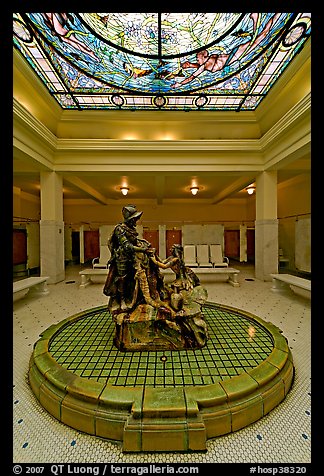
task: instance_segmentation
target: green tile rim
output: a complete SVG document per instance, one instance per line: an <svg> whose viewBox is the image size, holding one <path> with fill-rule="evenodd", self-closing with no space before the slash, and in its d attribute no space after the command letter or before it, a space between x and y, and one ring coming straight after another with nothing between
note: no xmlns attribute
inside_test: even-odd
<svg viewBox="0 0 324 476"><path fill-rule="evenodd" d="M206 440L236 431L260 419L285 399L293 383L294 377L293 358L286 339L278 327L244 310L217 303L206 302L203 307L210 307L238 314L251 321L256 322L270 334L273 342L273 351L261 363L250 370L213 384L169 387L149 387L141 386L127 387L102 383L79 376L59 365L49 352L50 343L61 330L89 313L106 310L106 305L95 307L73 315L46 329L35 344L29 366L29 381L32 391L45 409L53 416L74 429L106 439L122 442L124 452L165 451L206 451Z"/></svg>

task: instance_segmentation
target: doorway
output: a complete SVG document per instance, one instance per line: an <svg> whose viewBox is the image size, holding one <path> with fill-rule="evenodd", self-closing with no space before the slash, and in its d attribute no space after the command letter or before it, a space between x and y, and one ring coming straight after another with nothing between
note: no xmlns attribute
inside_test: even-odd
<svg viewBox="0 0 324 476"><path fill-rule="evenodd" d="M78 231L72 231L72 260L74 264L79 264L80 262L80 232Z"/></svg>
<svg viewBox="0 0 324 476"><path fill-rule="evenodd" d="M182 231L180 230L166 230L166 257L169 257L171 254L171 247L175 244L182 244Z"/></svg>
<svg viewBox="0 0 324 476"><path fill-rule="evenodd" d="M26 265L27 263L27 233L25 229L14 229L13 232L13 265Z"/></svg>
<svg viewBox="0 0 324 476"><path fill-rule="evenodd" d="M24 276L28 274L27 265L27 233L26 229L13 229L13 277L17 277Z"/></svg>
<svg viewBox="0 0 324 476"><path fill-rule="evenodd" d="M84 262L92 261L92 259L100 256L99 235L99 230L93 230L89 231L84 231Z"/></svg>
<svg viewBox="0 0 324 476"><path fill-rule="evenodd" d="M157 254L159 255L159 231L157 230L144 230L143 233L143 238L149 242L150 242L153 248L155 248Z"/></svg>
<svg viewBox="0 0 324 476"><path fill-rule="evenodd" d="M229 258L236 259L240 260L240 230L225 230L224 233L224 237L225 255Z"/></svg>
<svg viewBox="0 0 324 476"><path fill-rule="evenodd" d="M254 263L255 261L255 229L250 228L252 229L247 229L247 258L248 262L250 262Z"/></svg>

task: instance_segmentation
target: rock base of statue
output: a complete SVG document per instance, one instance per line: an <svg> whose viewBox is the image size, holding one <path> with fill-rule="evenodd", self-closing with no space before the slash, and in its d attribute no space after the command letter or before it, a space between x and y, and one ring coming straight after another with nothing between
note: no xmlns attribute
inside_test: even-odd
<svg viewBox="0 0 324 476"><path fill-rule="evenodd" d="M177 296L171 296L172 307L169 302L165 302L165 306L155 307L149 304L139 304L134 310L130 311L112 313L113 319L115 323L115 330L114 345L121 351L150 351L195 349L203 347L207 341L207 326L201 311L201 304L206 300L207 294L205 289L199 286L190 291L180 291Z"/></svg>

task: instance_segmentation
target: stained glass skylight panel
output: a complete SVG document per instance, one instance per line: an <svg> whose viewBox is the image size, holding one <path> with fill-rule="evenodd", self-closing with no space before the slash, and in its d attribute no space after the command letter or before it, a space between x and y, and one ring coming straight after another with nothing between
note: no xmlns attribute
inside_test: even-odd
<svg viewBox="0 0 324 476"><path fill-rule="evenodd" d="M311 35L311 18L309 13L15 13L13 19L14 45L63 108L73 109L224 110L254 110Z"/></svg>

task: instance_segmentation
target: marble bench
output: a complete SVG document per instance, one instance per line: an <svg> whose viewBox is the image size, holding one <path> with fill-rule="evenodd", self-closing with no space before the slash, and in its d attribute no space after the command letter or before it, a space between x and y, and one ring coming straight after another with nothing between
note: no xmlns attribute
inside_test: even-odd
<svg viewBox="0 0 324 476"><path fill-rule="evenodd" d="M241 286L240 285L237 278L240 271L234 268L229 267L223 268L199 268L192 269L202 282L215 282L215 276L225 276L228 283L235 287ZM93 282L104 283L106 279L108 273L108 269L96 269L88 268L90 269L85 269L79 272L81 279L80 288L84 288ZM165 281L168 282L172 281L176 277L172 270L167 269L165 270L161 270L162 274L165 278Z"/></svg>
<svg viewBox="0 0 324 476"><path fill-rule="evenodd" d="M13 302L23 297L28 294L29 296L33 295L34 296L43 296L49 294L47 286L47 281L48 277L29 277L24 279L13 282Z"/></svg>
<svg viewBox="0 0 324 476"><path fill-rule="evenodd" d="M215 283L216 276L221 276L219 277L225 276L228 283L235 287L240 286L238 279L239 270L231 267L217 268L210 268L196 267L192 269L196 275L197 275L201 282L211 282ZM165 277L166 282L173 279L174 273L169 269L165 269L167 270L162 270L162 273Z"/></svg>
<svg viewBox="0 0 324 476"><path fill-rule="evenodd" d="M83 270L79 272L79 274L81 278L81 283L79 286L80 288L84 288L93 282L100 283L105 283L106 278L108 274L108 269L106 268L89 268Z"/></svg>
<svg viewBox="0 0 324 476"><path fill-rule="evenodd" d="M307 279L292 275L288 274L270 274L273 284L271 290L275 292L280 292L285 290L289 288L294 292L308 298L312 297L311 296L311 281Z"/></svg>

